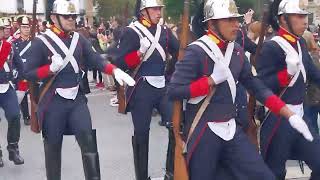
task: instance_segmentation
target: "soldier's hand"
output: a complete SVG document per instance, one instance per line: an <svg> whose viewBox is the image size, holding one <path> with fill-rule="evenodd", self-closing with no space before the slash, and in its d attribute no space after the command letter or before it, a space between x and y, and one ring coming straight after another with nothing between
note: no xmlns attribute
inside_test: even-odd
<svg viewBox="0 0 320 180"><path fill-rule="evenodd" d="M120 85L123 86L125 82L128 86L134 86L135 84L135 80L130 76L126 73L121 70L122 69L116 68L113 71L113 73L115 77L115 78Z"/></svg>
<svg viewBox="0 0 320 180"><path fill-rule="evenodd" d="M303 119L299 116L295 114L296 115L292 115L289 119L289 122L291 126L304 136L305 139L311 142L313 141L313 137L307 125Z"/></svg>
<svg viewBox="0 0 320 180"><path fill-rule="evenodd" d="M225 66L221 61L217 61L214 65L213 73L209 76L213 79L215 85L217 85L227 80L228 78L228 72L229 70L227 66L226 68L226 64Z"/></svg>
<svg viewBox="0 0 320 180"><path fill-rule="evenodd" d="M49 68L50 68L50 71L54 73L58 72L62 67L63 65L63 58L58 54L56 54L52 56L51 59L52 61Z"/></svg>
<svg viewBox="0 0 320 180"><path fill-rule="evenodd" d="M141 39L140 40L140 50L139 48L140 53L144 54L148 50L151 45L150 41L145 37Z"/></svg>

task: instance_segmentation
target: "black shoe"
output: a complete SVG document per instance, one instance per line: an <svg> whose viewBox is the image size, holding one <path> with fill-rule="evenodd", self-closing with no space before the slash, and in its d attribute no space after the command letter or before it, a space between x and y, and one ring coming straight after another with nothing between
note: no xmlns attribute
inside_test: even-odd
<svg viewBox="0 0 320 180"><path fill-rule="evenodd" d="M7 149L9 153L9 160L14 162L15 165L20 165L24 164L24 159L20 156L19 152L18 143L10 143L7 147Z"/></svg>
<svg viewBox="0 0 320 180"><path fill-rule="evenodd" d="M30 116L28 116L24 118L24 124L27 126L31 125L30 124Z"/></svg>
<svg viewBox="0 0 320 180"><path fill-rule="evenodd" d="M3 167L4 167L4 163L2 157L2 150L0 148L0 168Z"/></svg>

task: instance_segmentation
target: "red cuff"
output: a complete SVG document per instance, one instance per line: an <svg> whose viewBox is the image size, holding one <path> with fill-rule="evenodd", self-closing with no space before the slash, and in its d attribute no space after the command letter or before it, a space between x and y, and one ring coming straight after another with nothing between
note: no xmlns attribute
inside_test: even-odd
<svg viewBox="0 0 320 180"><path fill-rule="evenodd" d="M114 66L116 65L110 64L106 64L104 70L105 73L109 75L112 75L113 74L113 70L118 67Z"/></svg>
<svg viewBox="0 0 320 180"><path fill-rule="evenodd" d="M289 75L287 71L287 69L285 69L277 73L278 78L280 86L283 87L284 87L288 86L289 82Z"/></svg>
<svg viewBox="0 0 320 180"><path fill-rule="evenodd" d="M124 59L124 60L128 67L132 69L136 67L140 64L141 61L139 56L138 55L138 51L133 51L135 52L132 52L126 55Z"/></svg>
<svg viewBox="0 0 320 180"><path fill-rule="evenodd" d="M279 114L281 109L286 105L280 98L275 95L272 95L267 98L265 102L265 106L270 109L270 111L278 115Z"/></svg>
<svg viewBox="0 0 320 180"><path fill-rule="evenodd" d="M190 89L190 94L191 98L194 98L195 97L207 95L209 92L209 88L210 90L209 86L208 77L203 77L201 78L196 81L192 83L191 82Z"/></svg>
<svg viewBox="0 0 320 180"><path fill-rule="evenodd" d="M48 64L49 65L45 65L37 69L37 76L39 79L43 79L49 76L50 72L50 65Z"/></svg>
<svg viewBox="0 0 320 180"><path fill-rule="evenodd" d="M18 90L21 91L27 91L28 89L28 82L26 80L22 80L18 82Z"/></svg>

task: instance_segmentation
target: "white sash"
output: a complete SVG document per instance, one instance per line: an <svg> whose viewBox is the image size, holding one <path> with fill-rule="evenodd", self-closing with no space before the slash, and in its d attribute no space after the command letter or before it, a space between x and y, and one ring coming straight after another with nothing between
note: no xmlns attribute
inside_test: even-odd
<svg viewBox="0 0 320 180"><path fill-rule="evenodd" d="M215 62L219 61L217 60L222 60L222 63L229 67L231 60L231 59L233 52L234 47L234 43L229 43L224 57L221 51L217 45L209 39L209 37L205 35L198 40L201 40L203 42L197 41L196 41L190 44L191 45L197 45L203 49L210 58L211 59ZM229 71L229 78L227 79L228 83L231 93L233 102L235 102L236 92L236 83L230 70ZM201 97L191 98L188 102L188 103L195 104L197 104L207 96L199 96ZM211 49L207 48L210 47Z"/></svg>
<svg viewBox="0 0 320 180"><path fill-rule="evenodd" d="M27 46L18 54L22 57L27 50L31 47L31 40L27 45Z"/></svg>
<svg viewBox="0 0 320 180"><path fill-rule="evenodd" d="M160 44L159 45L159 41L162 29L160 25L158 23L155 36L153 36L147 28L140 23L141 22L136 21L128 26L129 27L135 31L138 35L140 39L144 37L144 36L139 32L142 31L144 35L148 38L148 40L152 43L150 47L146 53L144 57L143 61L146 61L153 53L155 49L157 49L161 56L164 62L166 59L166 54L164 50Z"/></svg>
<svg viewBox="0 0 320 180"><path fill-rule="evenodd" d="M305 83L306 81L306 72L305 68L303 64L302 57L302 53L301 46L298 40L298 43L297 41L298 48L298 52L290 45L288 41L286 41L283 37L277 36L276 36L271 39L272 40L274 41L282 48L286 55L288 54L292 55L296 57L296 61L299 62L299 70L293 77L289 85L287 86L291 87L294 85L298 78L300 73L301 72L303 76L304 80Z"/></svg>

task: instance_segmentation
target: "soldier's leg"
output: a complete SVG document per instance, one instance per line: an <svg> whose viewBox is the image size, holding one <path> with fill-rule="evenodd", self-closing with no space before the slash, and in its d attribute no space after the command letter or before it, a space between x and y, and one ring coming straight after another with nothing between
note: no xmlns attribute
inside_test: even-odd
<svg viewBox="0 0 320 180"><path fill-rule="evenodd" d="M221 138L220 138L208 128L207 127L204 131L202 136L195 142L198 145L189 145L195 148L190 148L189 152L188 153L192 153L191 158L188 165L189 167L189 176L190 180L210 180L217 179L217 174L218 176L217 170L219 163L220 156L224 153L222 150L223 143ZM219 180L226 179L223 177L219 176ZM190 156L189 154L187 155Z"/></svg>
<svg viewBox="0 0 320 180"><path fill-rule="evenodd" d="M235 177L232 179L249 179L270 180L274 180L276 179L272 172L267 166L253 144L251 143L241 127L237 127L235 135L233 139L225 143L223 151L223 160L232 176Z"/></svg>
<svg viewBox="0 0 320 180"><path fill-rule="evenodd" d="M319 135L315 131L315 130L310 128L311 131L315 139L311 142L307 141L303 136L299 134L295 145L294 146L293 150L295 155L297 156L299 160L302 160L306 162L309 167L312 171L310 180L316 180L320 179L320 159L319 155L320 151L320 139Z"/></svg>
<svg viewBox="0 0 320 180"><path fill-rule="evenodd" d="M269 147L267 153L264 157L265 157L265 162L271 170L278 180L285 180L286 172L286 161L289 159L292 146L296 138L297 133L296 132L293 128L291 128L287 121L283 120L282 120L279 128L275 133L273 137L270 141Z"/></svg>
<svg viewBox="0 0 320 180"><path fill-rule="evenodd" d="M169 101L168 96L163 92L164 95L161 98L160 102L157 106L157 108L161 116L161 122L165 125L168 130L168 145L167 149L166 166L166 171L165 180L169 180L173 179L174 167L174 157L175 141L173 131L172 119L173 103L172 101Z"/></svg>
<svg viewBox="0 0 320 180"><path fill-rule="evenodd" d="M68 122L68 126L75 135L81 151L83 163L84 172L86 180L100 180L101 178L100 172L99 155L97 149L96 131L92 130L92 126L90 113L87 105L87 101L85 95L78 95L75 101L75 104L70 113Z"/></svg>
<svg viewBox="0 0 320 180"><path fill-rule="evenodd" d="M7 149L9 153L9 160L14 162L14 164L19 165L24 164L24 161L19 152L19 148L18 144L20 139L20 131L21 127L20 122L20 111L17 96L15 91L13 88L9 88L9 89L2 97L6 100L2 101L2 107L5 113L5 116L8 122L7 140L8 144Z"/></svg>
<svg viewBox="0 0 320 180"><path fill-rule="evenodd" d="M25 95L22 100L20 106L22 114L24 120L24 124L26 125L30 125L30 117L28 103L28 94L25 94Z"/></svg>
<svg viewBox="0 0 320 180"><path fill-rule="evenodd" d="M136 180L146 180L148 177L148 162L149 140L149 134L152 111L154 107L154 103L156 94L153 93L152 87L145 81L137 85L139 86L136 90L136 94L134 95L133 104L130 104L130 109L132 117L134 128L134 135L132 138L132 142L134 158L135 171L136 175Z"/></svg>
<svg viewBox="0 0 320 180"><path fill-rule="evenodd" d="M52 99L52 100L45 113L42 126L42 130L44 146L45 159L45 163L47 180L61 180L61 151L64 131L66 124L66 115L69 111L65 100L56 94Z"/></svg>

